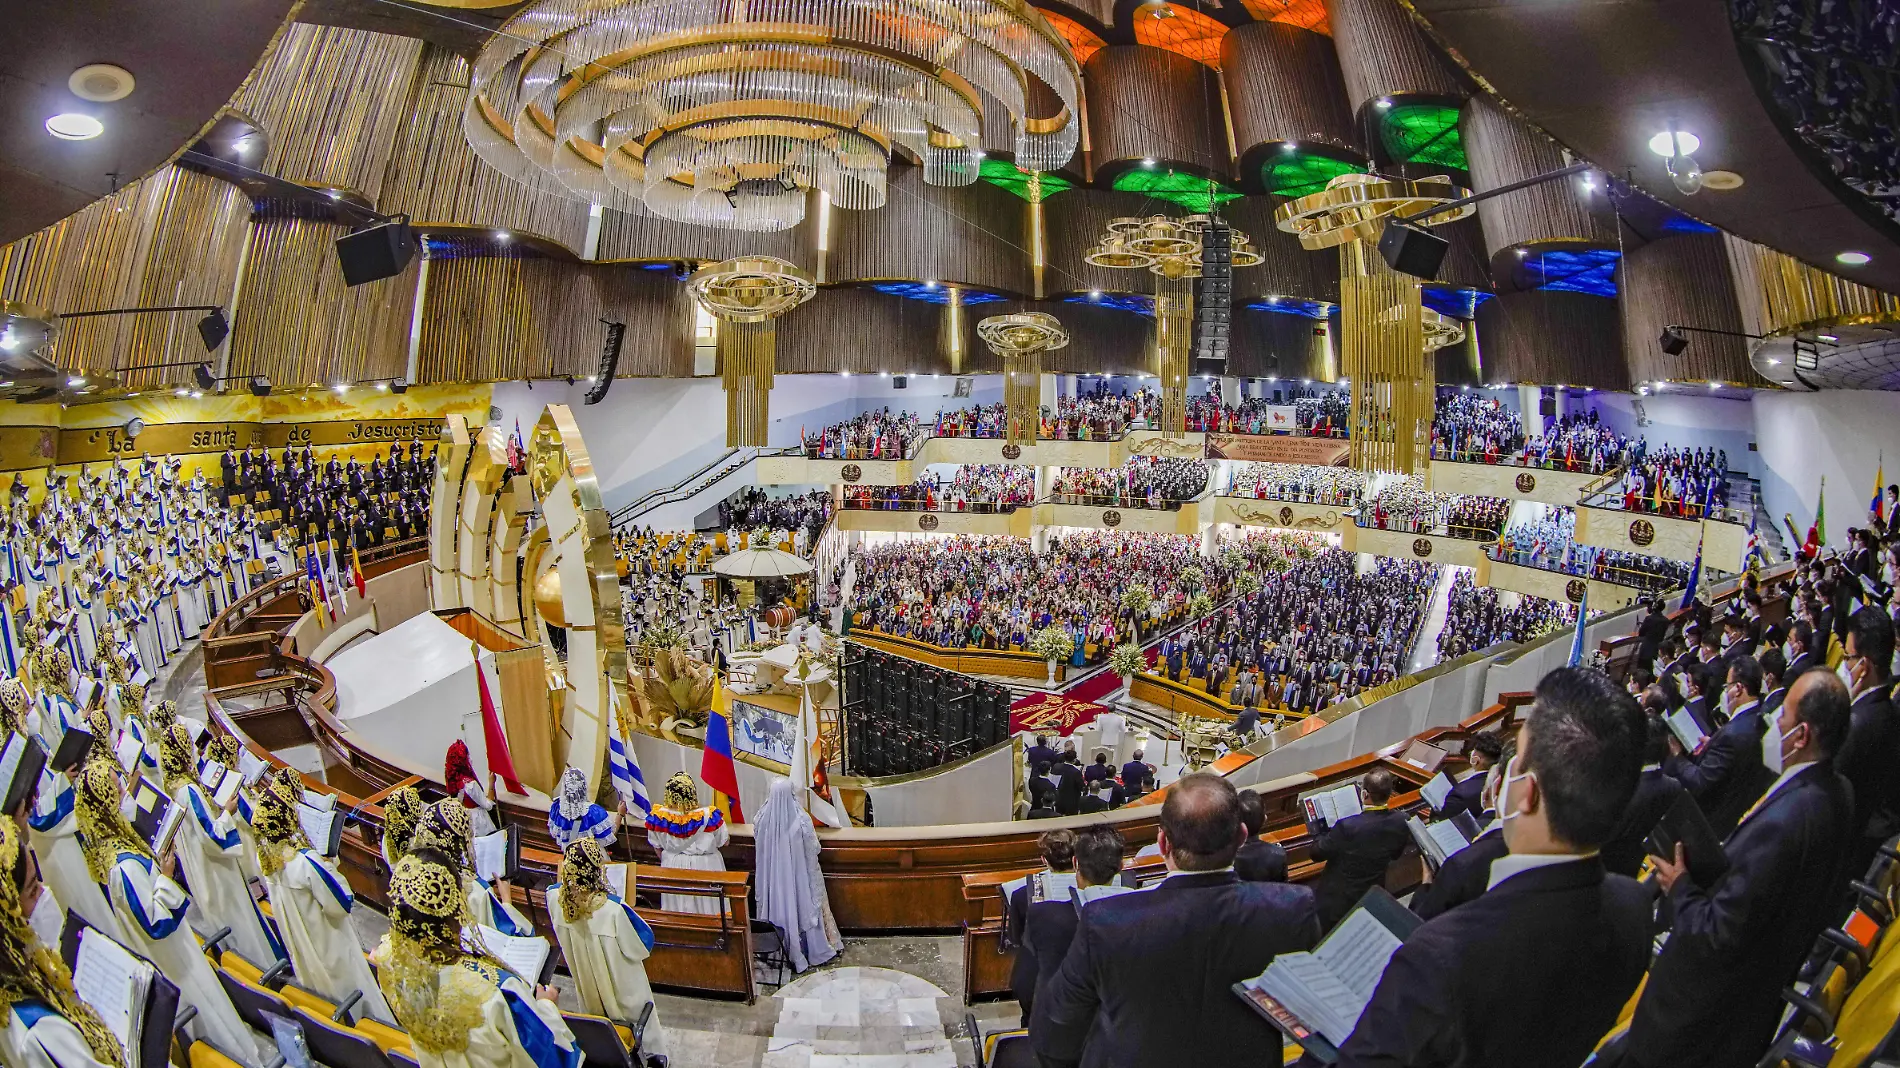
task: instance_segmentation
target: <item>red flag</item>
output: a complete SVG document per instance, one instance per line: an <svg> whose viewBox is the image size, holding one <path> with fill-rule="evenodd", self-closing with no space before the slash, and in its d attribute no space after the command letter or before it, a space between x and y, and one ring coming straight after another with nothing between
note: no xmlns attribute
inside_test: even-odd
<svg viewBox="0 0 1900 1068"><path fill-rule="evenodd" d="M472 642L480 697L485 746L490 770L496 774L511 793L524 795L525 789L517 777L508 747L505 733L479 661L480 647Z"/></svg>
<svg viewBox="0 0 1900 1068"><path fill-rule="evenodd" d="M360 558L356 549L352 546L351 553L351 578L360 598L367 599L366 583Z"/></svg>

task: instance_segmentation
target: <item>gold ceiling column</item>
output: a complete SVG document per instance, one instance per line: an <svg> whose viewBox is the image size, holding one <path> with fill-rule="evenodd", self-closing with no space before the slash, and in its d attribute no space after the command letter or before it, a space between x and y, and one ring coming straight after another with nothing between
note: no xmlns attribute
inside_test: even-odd
<svg viewBox="0 0 1900 1068"><path fill-rule="evenodd" d="M1157 334L1158 372L1162 397L1161 430L1164 437L1181 437L1185 435L1186 396L1192 340L1193 316L1193 277L1200 275L1197 268L1193 275L1162 273L1156 277L1155 309Z"/></svg>
<svg viewBox="0 0 1900 1068"><path fill-rule="evenodd" d="M1054 316L1039 311L989 317L978 324L978 335L1003 359L1005 383L1006 443L1016 446L1034 444L1038 437L1041 394L1041 352L1066 348L1070 336Z"/></svg>
<svg viewBox="0 0 1900 1068"><path fill-rule="evenodd" d="M688 282L696 301L719 321L718 354L727 400L727 447L766 446L769 429L769 396L773 385L776 342L775 320L810 299L817 290L809 275L788 262L770 257L751 257L724 261L699 269Z"/></svg>

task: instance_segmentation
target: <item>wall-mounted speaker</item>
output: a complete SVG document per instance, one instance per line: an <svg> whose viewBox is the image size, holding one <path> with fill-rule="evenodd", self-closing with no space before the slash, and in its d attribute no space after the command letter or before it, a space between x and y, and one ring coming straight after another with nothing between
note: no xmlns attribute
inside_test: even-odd
<svg viewBox="0 0 1900 1068"><path fill-rule="evenodd" d="M343 275L348 287L395 276L404 270L417 251L417 245L407 217L399 215L388 221L353 232L337 239L336 246Z"/></svg>
<svg viewBox="0 0 1900 1068"><path fill-rule="evenodd" d="M1428 281L1435 280L1449 245L1448 240L1424 228L1388 220L1381 233L1378 245L1381 256L1394 271Z"/></svg>
<svg viewBox="0 0 1900 1068"><path fill-rule="evenodd" d="M892 383L893 389L903 389L907 388L907 375L895 375L892 379Z"/></svg>
<svg viewBox="0 0 1900 1068"><path fill-rule="evenodd" d="M602 400L610 388L617 366L626 328L624 323L601 320L607 327L596 375L585 396L584 403L591 406Z"/></svg>

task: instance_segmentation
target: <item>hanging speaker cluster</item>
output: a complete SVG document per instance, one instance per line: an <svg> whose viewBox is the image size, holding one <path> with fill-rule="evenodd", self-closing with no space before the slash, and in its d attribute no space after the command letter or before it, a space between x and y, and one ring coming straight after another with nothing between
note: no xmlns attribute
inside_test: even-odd
<svg viewBox="0 0 1900 1068"><path fill-rule="evenodd" d="M584 404L595 405L605 397L614 378L626 328L624 323L601 320L607 327L596 375L585 395Z"/></svg>
<svg viewBox="0 0 1900 1068"><path fill-rule="evenodd" d="M1223 220L1212 216L1201 231L1201 276L1195 281L1193 340L1193 354L1202 371L1213 374L1224 371L1229 353L1232 303L1233 229Z"/></svg>

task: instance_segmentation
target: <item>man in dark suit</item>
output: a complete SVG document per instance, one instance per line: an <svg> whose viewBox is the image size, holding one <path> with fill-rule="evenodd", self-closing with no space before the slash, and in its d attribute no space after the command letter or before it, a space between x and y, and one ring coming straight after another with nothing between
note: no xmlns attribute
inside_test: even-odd
<svg viewBox="0 0 1900 1068"><path fill-rule="evenodd" d="M1154 777L1154 769L1143 761L1144 751L1137 750L1129 761L1122 766L1121 779L1124 789L1129 799L1137 798L1148 792L1152 785Z"/></svg>
<svg viewBox="0 0 1900 1068"><path fill-rule="evenodd" d="M1317 837L1311 849L1313 858L1327 862L1314 887L1322 930L1329 930L1353 907L1367 890L1383 883L1387 868L1413 843L1403 816L1385 807L1396 786L1391 772L1380 769L1368 773L1359 783L1364 803L1364 812L1341 820Z"/></svg>
<svg viewBox="0 0 1900 1068"><path fill-rule="evenodd" d="M1449 818L1468 811L1475 816L1484 810L1480 798L1490 769L1497 764L1506 744L1494 732L1483 732L1472 736L1466 743L1466 754L1469 767L1456 781L1439 816Z"/></svg>
<svg viewBox="0 0 1900 1068"><path fill-rule="evenodd" d="M1663 769L1694 796L1717 835L1725 835L1737 825L1743 813L1761 796L1773 778L1762 767L1761 746L1766 722L1759 711L1762 677L1759 663L1753 657L1736 657L1729 661L1728 676L1722 694L1722 703L1731 716L1695 754L1685 754L1672 734L1668 740L1671 753Z"/></svg>
<svg viewBox="0 0 1900 1068"><path fill-rule="evenodd" d="M1785 643L1784 654L1787 658L1787 669L1782 677L1784 682L1791 684L1794 679L1817 663L1814 654L1815 630L1811 624L1804 620L1796 620L1790 623L1788 637Z"/></svg>
<svg viewBox="0 0 1900 1068"><path fill-rule="evenodd" d="M1087 783L1087 788L1080 802L1080 814L1088 814L1105 811L1114 807L1114 792L1118 788L1112 779L1097 779Z"/></svg>
<svg viewBox="0 0 1900 1068"><path fill-rule="evenodd" d="M1638 625L1635 635L1639 638L1636 656L1636 664L1647 666L1657 658L1671 625L1665 611L1663 598L1655 598L1650 601L1648 612Z"/></svg>
<svg viewBox="0 0 1900 1068"><path fill-rule="evenodd" d="M1837 915L1836 887L1841 859L1850 837L1847 789L1833 768L1833 756L1847 739L1850 717L1847 689L1829 672L1808 672L1795 681L1763 747L1770 771L1779 769L1775 784L1723 844L1730 866L1711 886L1700 886L1688 875L1679 846L1675 858L1655 860L1657 881L1673 904L1675 918L1669 939L1654 963L1620 1050L1621 1063L1646 1068L1718 1068L1753 1065L1768 1047L1782 1011L1781 989L1791 983L1820 931Z"/></svg>
<svg viewBox="0 0 1900 1068"><path fill-rule="evenodd" d="M1355 1030L1341 1046L1338 1068L1416 1068L1576 1068L1611 1025L1641 978L1649 955L1650 894L1631 879L1606 873L1595 852L1615 829L1633 792L1640 764L1642 717L1635 701L1601 671L1562 667L1544 677L1519 738L1518 754L1499 777L1498 806L1510 854L1492 863L1487 890L1476 899L1425 922L1393 956Z"/></svg>
<svg viewBox="0 0 1900 1068"><path fill-rule="evenodd" d="M1758 659L1762 669L1764 692L1759 710L1765 720L1772 720L1778 713L1779 707L1785 698L1787 683L1791 681L1784 652L1779 646L1770 646Z"/></svg>
<svg viewBox="0 0 1900 1068"><path fill-rule="evenodd" d="M1842 668L1853 694L1849 734L1834 762L1839 773L1852 788L1853 813L1846 876L1861 878L1881 842L1900 831L1900 728L1890 697L1890 667L1894 646L1893 621L1880 609L1865 605L1853 613L1848 622Z"/></svg>
<svg viewBox="0 0 1900 1068"><path fill-rule="evenodd" d="M1031 910L1046 902L1069 906L1068 887L1074 882L1076 833L1065 828L1042 832L1038 840L1038 849L1045 866L1044 871L1033 873L1019 884L1005 884L1007 907L1007 936L1016 953L1011 975L1011 988L1021 1006L1024 1019L1028 1018L1033 1003L1039 966L1033 954L1025 945L1025 930Z"/></svg>
<svg viewBox="0 0 1900 1068"><path fill-rule="evenodd" d="M1683 785L1665 772L1664 765L1670 754L1670 732L1659 716L1645 716L1646 736L1643 753L1644 763L1637 785L1621 824L1611 839L1601 847L1601 856L1605 869L1613 873L1635 877L1640 870L1646 853L1646 838L1684 789Z"/></svg>
<svg viewBox="0 0 1900 1068"><path fill-rule="evenodd" d="M1039 763L1046 763L1053 765L1059 760L1060 754L1053 748L1048 745L1045 735L1034 735L1034 743L1025 750L1026 765L1032 767Z"/></svg>
<svg viewBox="0 0 1900 1068"><path fill-rule="evenodd" d="M1080 814L1084 787L1083 771L1075 761L1074 753L1070 750L1052 767L1051 774L1057 778L1056 787L1055 806L1059 814L1070 815Z"/></svg>
<svg viewBox="0 0 1900 1068"><path fill-rule="evenodd" d="M1235 869L1241 880L1253 882L1286 882L1288 877L1288 859L1284 848L1280 844L1264 841L1259 837L1265 827L1264 801L1259 791L1247 790L1240 793L1240 816L1246 837L1235 857Z"/></svg>
<svg viewBox="0 0 1900 1068"><path fill-rule="evenodd" d="M1503 833L1503 824L1495 818L1495 788L1502 771L1493 771L1478 777L1486 785L1471 813L1482 822L1488 814L1490 822L1470 845L1449 857L1433 875L1430 883L1415 893L1409 905L1420 918L1429 919L1478 897L1487 889L1492 863L1509 852ZM1506 743L1501 753L1501 761L1507 765L1514 757L1515 742Z"/></svg>
<svg viewBox="0 0 1900 1068"><path fill-rule="evenodd" d="M1258 727L1261 716L1258 707L1244 707L1236 718L1232 728L1233 732L1243 740L1243 744L1251 741Z"/></svg>
<svg viewBox="0 0 1900 1068"><path fill-rule="evenodd" d="M1045 991L1064 963L1078 924L1077 910L1071 897L1065 896L1059 901L1050 900L1030 905L1026 914L1023 942L1018 946L1019 960L1026 952L1035 962L1035 988L1038 994ZM1074 838L1076 886L1085 892L1094 887L1113 887L1122 867L1125 843L1120 833L1107 824L1097 824L1077 831ZM1022 1014L1023 1023L1033 1031L1042 1029L1030 1004L1025 1003ZM1034 1005L1046 1008L1047 1000L1038 995Z"/></svg>
<svg viewBox="0 0 1900 1068"><path fill-rule="evenodd" d="M1280 953L1312 948L1320 934L1311 890L1291 884L1243 882L1230 868L1244 835L1236 790L1225 778L1196 772L1171 785L1160 815L1159 847L1171 874L1153 889L1094 901L1079 912L1077 930L1062 968L1041 993L1031 1028L1032 1045L1045 1065L1114 1068L1176 1064L1208 1068L1253 1068L1264 1050L1280 1048L1280 1034L1231 993L1231 984L1258 975Z"/></svg>

